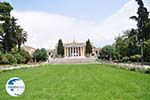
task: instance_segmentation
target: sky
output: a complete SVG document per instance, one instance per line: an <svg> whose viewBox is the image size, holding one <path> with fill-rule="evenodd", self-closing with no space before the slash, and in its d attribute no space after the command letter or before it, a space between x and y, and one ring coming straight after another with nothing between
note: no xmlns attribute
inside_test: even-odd
<svg viewBox="0 0 150 100"><path fill-rule="evenodd" d="M105 45L111 44L115 41L114 40L118 35L122 35L124 31L136 27L136 22L132 20L128 20L130 16L136 15L137 9L138 8L137 3L133 0L2 0L4 1L8 1L12 5L14 9L12 13L13 16L18 19L18 24L21 25L28 34L28 39L27 43L24 44L30 46L37 48L43 48L50 49L55 48L56 43L57 43L60 38L62 39L64 43L72 42L74 38L76 42L84 42L88 39L92 40L91 41L97 48L102 47ZM145 5L148 9L150 12L150 1L148 0L144 0Z"/></svg>

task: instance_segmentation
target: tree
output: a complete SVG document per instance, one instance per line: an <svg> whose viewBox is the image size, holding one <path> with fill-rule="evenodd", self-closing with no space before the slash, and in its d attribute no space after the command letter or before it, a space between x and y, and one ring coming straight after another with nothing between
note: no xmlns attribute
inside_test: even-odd
<svg viewBox="0 0 150 100"><path fill-rule="evenodd" d="M17 29L15 37L17 41L18 49L18 53L20 50L21 44L24 44L27 40L27 32L26 32L19 26L17 26Z"/></svg>
<svg viewBox="0 0 150 100"><path fill-rule="evenodd" d="M117 53L118 51L119 55L119 59L124 57L125 56L129 55L128 52L129 51L128 48L128 38L127 38L124 36L119 36L116 38L115 45L114 43L116 50Z"/></svg>
<svg viewBox="0 0 150 100"><path fill-rule="evenodd" d="M33 59L37 62L39 62L41 57L40 56L40 49L36 49L36 50L33 55Z"/></svg>
<svg viewBox="0 0 150 100"><path fill-rule="evenodd" d="M0 2L0 14L3 15L10 16L10 12L14 9L13 8L9 3L5 2Z"/></svg>
<svg viewBox="0 0 150 100"><path fill-rule="evenodd" d="M17 25L16 21L18 20L16 19L12 16L11 17L11 12L13 9L11 5L9 3L5 2L0 2L0 44L5 52L11 52L11 49L17 46L15 45L18 45L18 51L20 51L20 48L21 44L22 44L27 41L27 34L21 27Z"/></svg>
<svg viewBox="0 0 150 100"><path fill-rule="evenodd" d="M92 52L92 46L89 39L86 41L86 54L90 55Z"/></svg>
<svg viewBox="0 0 150 100"><path fill-rule="evenodd" d="M11 12L13 9L13 8L9 3L5 2L0 2L0 62L4 64L21 63L23 63L28 62L28 58L29 58L28 54L25 52L19 52L20 50L21 43L22 44L27 41L27 33L20 27L22 26L17 25L17 19L12 16L11 17ZM18 44L18 52L15 51L17 51L16 47Z"/></svg>
<svg viewBox="0 0 150 100"><path fill-rule="evenodd" d="M48 56L47 53L47 52L43 47L42 49L38 49L35 51L33 55L34 59L35 61L36 59L36 62L42 61L46 61Z"/></svg>
<svg viewBox="0 0 150 100"><path fill-rule="evenodd" d="M149 35L148 37L149 34L146 32L146 25L149 21L149 13L146 7L144 7L144 4L142 0L136 0L136 1L138 4L139 5L137 13L138 16L131 16L130 19L132 19L136 21L137 21L137 26L138 30L137 28L138 32L137 30L138 35L137 33L138 41L142 40L145 41L143 40L148 40Z"/></svg>
<svg viewBox="0 0 150 100"><path fill-rule="evenodd" d="M150 26L148 24L150 23L149 14L148 10L147 9L144 5L143 1L141 0L136 0L136 1L138 4L139 5L137 13L138 16L131 16L130 19L134 19L137 23L137 38L139 45L140 43L141 51L141 57L142 55L141 60L143 64L144 60L145 57L143 48L144 48L144 41L148 41L146 40L150 39L150 35L148 26Z"/></svg>
<svg viewBox="0 0 150 100"><path fill-rule="evenodd" d="M149 22L147 24L146 22L145 31L147 33L146 37L147 35L147 40L149 40L150 38L150 19L149 17Z"/></svg>
<svg viewBox="0 0 150 100"><path fill-rule="evenodd" d="M132 29L127 31L124 33L125 39L126 37L126 41L128 45L127 49L128 47L128 55L125 56L132 56L136 54L140 54L139 46L138 45L137 34L137 30L136 29Z"/></svg>
<svg viewBox="0 0 150 100"><path fill-rule="evenodd" d="M25 49L20 49L20 51L15 53L18 53L25 59L24 63L32 62L32 58L30 54L28 54L30 53L24 50Z"/></svg>
<svg viewBox="0 0 150 100"><path fill-rule="evenodd" d="M59 39L57 49L57 55L62 56L60 57L64 56L64 48L63 43L61 39Z"/></svg>
<svg viewBox="0 0 150 100"><path fill-rule="evenodd" d="M46 61L48 56L46 49L42 48L41 51L41 59L42 61Z"/></svg>
<svg viewBox="0 0 150 100"><path fill-rule="evenodd" d="M1 2L0 5L0 19L3 31L3 34L2 32L0 37L1 37L3 47L6 52L9 51L11 51L11 48L15 47L14 46L14 41L13 36L12 32L13 34L12 30L13 32L12 26L12 22L10 13L13 9L11 5L9 3L5 2Z"/></svg>
<svg viewBox="0 0 150 100"><path fill-rule="evenodd" d="M148 40L144 42L144 47L145 53L144 51L145 55L144 53L145 57L145 61L150 62L150 40Z"/></svg>
<svg viewBox="0 0 150 100"><path fill-rule="evenodd" d="M115 59L115 48L111 45L107 45L105 46L101 49L100 54L101 58L104 59L109 60L111 57L111 59Z"/></svg>

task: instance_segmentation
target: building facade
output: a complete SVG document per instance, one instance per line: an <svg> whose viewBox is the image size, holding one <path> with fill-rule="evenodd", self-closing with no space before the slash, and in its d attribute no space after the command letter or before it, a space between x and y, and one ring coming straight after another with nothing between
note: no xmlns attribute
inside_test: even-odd
<svg viewBox="0 0 150 100"><path fill-rule="evenodd" d="M95 48L92 44L92 53L91 54L87 56L86 53L86 43L79 43L74 41L70 43L64 43L64 56L61 58L90 58L88 57L93 58L97 58L99 55L100 48ZM56 45L56 49L51 49L47 50L49 57L49 59L58 58L59 58L57 54L57 43Z"/></svg>
<svg viewBox="0 0 150 100"><path fill-rule="evenodd" d="M85 58L85 43L78 43L74 41L71 43L65 43L64 46L64 57L67 58Z"/></svg>

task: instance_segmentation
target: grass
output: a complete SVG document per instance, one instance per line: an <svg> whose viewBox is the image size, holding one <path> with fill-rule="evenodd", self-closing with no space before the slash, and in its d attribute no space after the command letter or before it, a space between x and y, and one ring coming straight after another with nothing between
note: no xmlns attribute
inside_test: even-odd
<svg viewBox="0 0 150 100"><path fill-rule="evenodd" d="M91 65L48 65L40 67L34 68L21 69L5 72L1 72L0 75L0 100L150 100L150 75L137 72L135 72L109 67L112 65L98 65L95 64ZM12 97L7 94L5 89L5 85L8 79L15 76L20 77L25 82L26 88L24 94L18 97Z"/></svg>

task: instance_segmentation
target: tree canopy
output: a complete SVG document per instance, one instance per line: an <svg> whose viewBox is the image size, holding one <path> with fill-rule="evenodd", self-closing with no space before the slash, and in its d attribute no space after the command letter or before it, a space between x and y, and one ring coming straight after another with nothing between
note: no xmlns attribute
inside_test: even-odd
<svg viewBox="0 0 150 100"><path fill-rule="evenodd" d="M14 16L11 16L11 12L13 9L13 8L9 3L5 2L0 2L0 64L5 64L22 63L26 63L31 60L31 57L28 52L27 52L23 50L21 50L21 45L25 43L27 40L27 32L24 31L22 27L17 24L17 22L18 18L17 20ZM18 45L18 49L16 48Z"/></svg>
<svg viewBox="0 0 150 100"><path fill-rule="evenodd" d="M128 58L128 60L133 61L139 61L140 56L141 57L141 61L145 59L145 61L150 61L149 59L150 57L148 50L149 52L149 48L148 48L150 41L149 43L150 37L150 22L149 13L142 0L135 0L137 3L139 7L138 6L137 12L137 16L131 16L130 19L132 19L136 21L137 23L137 28L133 29L133 28L125 32L124 33L122 36L118 36L116 39L115 43L114 43L116 50L116 51L119 55L121 59L126 58Z"/></svg>
<svg viewBox="0 0 150 100"><path fill-rule="evenodd" d="M64 56L64 48L63 43L61 39L59 39L57 49L57 55L62 56L60 57Z"/></svg>
<svg viewBox="0 0 150 100"><path fill-rule="evenodd" d="M38 62L42 61L40 62L45 61L48 59L48 55L46 50L43 48L42 49L38 49L34 52L33 56L35 61Z"/></svg>
<svg viewBox="0 0 150 100"><path fill-rule="evenodd" d="M20 51L20 48L21 44L22 44L27 41L27 33L23 30L24 29L20 27L22 26L17 25L17 21L16 23L17 19L15 17L11 16L11 12L13 9L13 8L9 3L5 2L0 2L0 44L2 48L4 51L5 52L10 52L12 48L16 47L18 44L18 51Z"/></svg>
<svg viewBox="0 0 150 100"><path fill-rule="evenodd" d="M89 38L86 42L86 54L90 55L92 52L92 46L90 41Z"/></svg>

